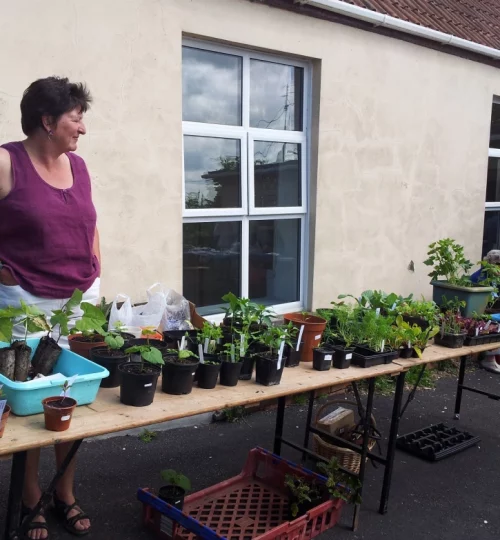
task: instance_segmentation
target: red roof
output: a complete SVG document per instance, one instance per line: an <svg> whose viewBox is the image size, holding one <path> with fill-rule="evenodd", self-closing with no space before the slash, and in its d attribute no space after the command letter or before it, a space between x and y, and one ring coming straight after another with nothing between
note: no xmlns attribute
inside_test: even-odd
<svg viewBox="0 0 500 540"><path fill-rule="evenodd" d="M432 29L500 50L500 0L340 0L345 3L368 9Z"/></svg>

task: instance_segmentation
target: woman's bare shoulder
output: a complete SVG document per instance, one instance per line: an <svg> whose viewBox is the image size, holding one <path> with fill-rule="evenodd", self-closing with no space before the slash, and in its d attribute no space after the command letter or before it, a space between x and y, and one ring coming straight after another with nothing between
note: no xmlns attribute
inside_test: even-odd
<svg viewBox="0 0 500 540"><path fill-rule="evenodd" d="M5 149L0 147L0 200L4 198L8 195L12 188L12 169L11 160L9 152Z"/></svg>

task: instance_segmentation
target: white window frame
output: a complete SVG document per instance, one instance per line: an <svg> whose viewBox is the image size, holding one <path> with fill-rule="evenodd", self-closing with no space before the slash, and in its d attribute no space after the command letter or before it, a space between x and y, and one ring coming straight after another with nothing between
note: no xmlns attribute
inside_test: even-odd
<svg viewBox="0 0 500 540"><path fill-rule="evenodd" d="M183 157L184 155L184 136L216 137L240 140L241 183L241 208L202 209L185 209L186 191L184 165L182 171L182 207L183 223L241 221L241 297L248 297L249 287L249 221L260 220L269 220L300 219L300 276L298 301L270 306L277 315L304 309L307 297L308 269L309 199L308 195L310 151L310 124L312 71L310 63L285 56L258 53L245 49L221 45L189 38L184 40L181 45L226 54L242 56L242 126L232 126L183 121ZM276 130L249 127L250 89L250 59L272 62L303 69L303 92L302 131ZM293 207L255 207L253 153L255 141L295 143L300 145L301 153L301 205ZM206 317L215 322L222 320L223 314L216 314Z"/></svg>

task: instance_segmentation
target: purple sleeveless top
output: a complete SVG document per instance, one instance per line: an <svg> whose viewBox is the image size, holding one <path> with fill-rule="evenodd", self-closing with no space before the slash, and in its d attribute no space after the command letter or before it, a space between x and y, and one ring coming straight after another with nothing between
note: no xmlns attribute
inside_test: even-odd
<svg viewBox="0 0 500 540"><path fill-rule="evenodd" d="M65 299L70 297L76 288L86 292L100 274L99 262L93 252L93 244L96 226L96 211L92 202L90 177L83 159L72 153L67 153L73 173L73 187L66 189L54 188L44 181L36 171L22 142L14 142L2 145L10 154L13 176L13 187L10 193L0 201L0 262L8 268L20 286L31 294L44 298L55 299Z"/></svg>

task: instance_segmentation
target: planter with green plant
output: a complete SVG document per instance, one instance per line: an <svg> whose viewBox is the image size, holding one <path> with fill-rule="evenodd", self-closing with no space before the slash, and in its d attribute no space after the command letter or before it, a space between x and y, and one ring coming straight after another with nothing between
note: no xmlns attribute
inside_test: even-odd
<svg viewBox="0 0 500 540"><path fill-rule="evenodd" d="M413 300L400 304L396 309L397 314L402 316L404 321L406 321L411 327L414 323L424 329L436 325L439 312L439 308L434 301L426 301L423 297L422 300Z"/></svg>
<svg viewBox="0 0 500 540"><path fill-rule="evenodd" d="M229 343L224 344L224 350L220 354L221 363L220 376L220 384L224 386L228 386L232 387L237 385L243 364L243 360L245 357L247 351L245 343L243 341L239 344Z"/></svg>
<svg viewBox="0 0 500 540"><path fill-rule="evenodd" d="M45 427L47 430L60 432L69 429L73 412L77 405L77 401L68 396L71 385L71 381L66 380L62 386L62 394L58 396L49 397L42 400L42 402L44 413Z"/></svg>
<svg viewBox="0 0 500 540"><path fill-rule="evenodd" d="M302 349L304 345L303 336L304 327L303 325L299 328L290 322L285 326L289 337L289 344L285 345L286 364L285 367L295 367L300 364Z"/></svg>
<svg viewBox="0 0 500 540"><path fill-rule="evenodd" d="M401 315L397 315L393 328L393 333L389 341L391 346L398 350L401 358L417 357L421 358L424 350L430 340L436 335L439 330L438 325L429 326L425 328L417 324L410 325Z"/></svg>
<svg viewBox="0 0 500 540"><path fill-rule="evenodd" d="M105 347L95 347L90 350L90 354L91 360L105 368L110 372L109 376L101 380L100 386L103 388L115 388L120 386L121 378L121 371L117 368L121 365L130 361L130 355L124 352L123 349L125 342L124 338L118 332L107 332L104 340L107 346Z"/></svg>
<svg viewBox="0 0 500 540"><path fill-rule="evenodd" d="M263 347L263 351L256 355L256 383L268 386L280 384L281 379L284 367L286 363L285 350L285 344L290 345L290 339L286 327L275 326L271 326L260 333L259 340Z"/></svg>
<svg viewBox="0 0 500 540"><path fill-rule="evenodd" d="M196 374L198 387L204 389L212 389L216 386L221 368L222 361L220 357L216 355L207 354L207 355L200 356L200 362Z"/></svg>
<svg viewBox="0 0 500 540"><path fill-rule="evenodd" d="M104 339L106 334L104 328L107 323L106 315L101 308L87 302L82 302L80 307L83 312L82 317L75 322L75 326L71 330L68 339L70 350L75 353L85 358L90 359L90 350L95 347L102 347L106 346Z"/></svg>
<svg viewBox="0 0 500 540"><path fill-rule="evenodd" d="M445 304L446 310L440 314L439 331L434 338L434 343L437 345L449 348L459 348L463 346L467 333L464 327L464 322L459 309L464 307L464 302L456 299L455 301L450 301Z"/></svg>
<svg viewBox="0 0 500 540"><path fill-rule="evenodd" d="M191 483L188 477L172 469L167 469L160 472L162 480L167 483L161 487L158 492L158 497L165 502L182 511L184 503L184 499L187 492L191 490Z"/></svg>
<svg viewBox="0 0 500 540"><path fill-rule="evenodd" d="M362 316L359 326L358 344L357 344L353 355L352 364L362 367L369 367L385 363L390 363L399 356L399 351L394 349L389 346L389 340L392 330L393 317L385 317L381 315L379 311L365 311Z"/></svg>
<svg viewBox="0 0 500 540"><path fill-rule="evenodd" d="M137 407L148 406L153 402L158 378L161 372L161 367L164 363L162 352L147 341L147 344L130 346L125 351L126 355L139 354L140 361L136 362L127 362L119 365L118 369L121 373L120 390L120 400L123 404Z"/></svg>
<svg viewBox="0 0 500 540"><path fill-rule="evenodd" d="M199 365L199 359L193 352L187 349L168 349L165 358L165 362L162 368L162 391L168 394L175 395L181 395L190 394L192 390L194 377Z"/></svg>
<svg viewBox="0 0 500 540"><path fill-rule="evenodd" d="M295 326L300 329L301 326L304 326L302 337L303 344L300 358L302 362L312 362L313 358L313 349L318 347L321 341L323 333L326 327L327 321L323 318L304 311L299 313L288 313L283 316L285 324L290 322Z"/></svg>
<svg viewBox="0 0 500 540"><path fill-rule="evenodd" d="M344 369L350 367L354 351L354 345L358 340L360 319L360 313L358 309L355 309L348 305L337 305L334 309L334 322L332 322L331 331L332 336L334 339L332 348L335 353L333 361L333 367L340 369Z"/></svg>
<svg viewBox="0 0 500 540"><path fill-rule="evenodd" d="M0 438L2 438L11 410L10 406L8 405L3 393L2 389L2 385L0 383Z"/></svg>
<svg viewBox="0 0 500 540"><path fill-rule="evenodd" d="M429 245L428 257L423 263L434 268L429 274L433 288L433 300L440 306L445 302L455 298L466 303L462 309L462 314L467 317L471 317L474 312L483 314L495 288L491 286L477 285L471 282L469 274L473 264L464 256L464 248L451 238L445 238ZM481 260L480 265L486 264Z"/></svg>
<svg viewBox="0 0 500 540"><path fill-rule="evenodd" d="M310 510L324 502L328 499L328 493L324 484L320 485L309 478L301 477L290 474L285 474L285 486L288 492L288 498L287 515L289 522L305 514Z"/></svg>

